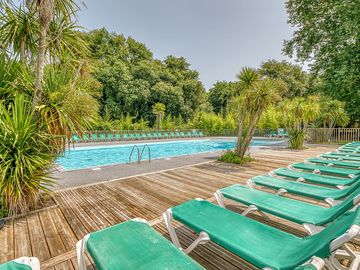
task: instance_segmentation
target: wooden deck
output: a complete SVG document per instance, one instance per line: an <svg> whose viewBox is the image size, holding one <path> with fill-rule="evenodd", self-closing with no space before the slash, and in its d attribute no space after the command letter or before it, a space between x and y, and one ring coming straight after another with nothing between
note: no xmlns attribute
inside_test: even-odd
<svg viewBox="0 0 360 270"><path fill-rule="evenodd" d="M133 177L56 192L54 196L56 205L17 219L7 221L5 226L0 232L0 263L22 256L35 256L39 258L43 269L77 269L75 247L76 242L86 234L132 218L139 217L146 219L159 231L168 237L161 215L167 208L197 197L214 201L213 194L217 189L236 183L243 183L252 176L262 174L274 169L332 150L325 147L315 147L302 151L278 150L264 150L254 155L256 160L244 166L231 165L215 162ZM190 255L207 269L254 269L254 267L245 262L240 258L214 244L210 243L196 248ZM304 235L303 230L297 225L287 223L277 218L271 218L271 220L261 220L267 223L298 235ZM178 226L180 241L185 244L189 244L196 236L184 227ZM242 207L232 204L231 209L238 211ZM89 260L89 270L94 268ZM253 217L260 220L261 217L254 215Z"/></svg>

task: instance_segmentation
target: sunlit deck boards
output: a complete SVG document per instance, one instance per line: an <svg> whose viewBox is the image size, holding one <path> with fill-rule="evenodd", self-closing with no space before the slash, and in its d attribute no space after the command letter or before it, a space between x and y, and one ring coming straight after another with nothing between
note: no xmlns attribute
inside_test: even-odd
<svg viewBox="0 0 360 270"><path fill-rule="evenodd" d="M291 163L332 150L324 147L317 147L301 151L279 150L264 150L255 154L256 160L245 166L228 165L216 162L161 172L114 181L81 187L57 192L54 196L58 205L13 221L7 221L5 226L0 232L0 263L22 256L37 256L42 263L42 267L48 269L76 269L75 248L76 242L88 233L136 217L144 218L151 222L155 228L166 235L166 231L160 215L169 207L196 197L213 200L212 194L218 189L236 183L244 183L248 178ZM191 255L208 269L253 269L253 267L236 256L213 244L198 247ZM303 234L300 227L273 218L265 222L297 234ZM187 244L195 237L189 230L179 227L181 242ZM235 210L240 206L231 206ZM89 261L89 269L93 268Z"/></svg>

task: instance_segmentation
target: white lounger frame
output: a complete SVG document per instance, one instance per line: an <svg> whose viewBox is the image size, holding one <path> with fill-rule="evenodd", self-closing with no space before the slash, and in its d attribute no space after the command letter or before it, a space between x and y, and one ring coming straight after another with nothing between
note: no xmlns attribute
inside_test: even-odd
<svg viewBox="0 0 360 270"><path fill-rule="evenodd" d="M302 169L298 169L292 166L293 165L288 165L288 169L300 172L304 172L303 171ZM322 174L320 170L318 169L314 169L312 172L312 173L317 174ZM352 179L356 177L357 177L357 176L353 174L348 174L350 175L346 175L351 179ZM307 162L309 163L306 163L306 161L305 159L304 164L309 164L311 163ZM325 165L324 167L326 167ZM306 171L308 171L307 169Z"/></svg>
<svg viewBox="0 0 360 270"><path fill-rule="evenodd" d="M29 266L33 270L40 270L40 263L38 259L39 258L33 257L20 257L14 260L13 261L17 263Z"/></svg>
<svg viewBox="0 0 360 270"><path fill-rule="evenodd" d="M360 253L354 252L345 244L356 238L360 236L360 226L356 225L352 225L350 229L348 230L342 235L335 239L330 243L330 247L331 255L324 260L326 267L330 270L360 270ZM176 246L180 249L183 250L178 238L175 230L172 224L173 217L171 207L163 215L164 221L173 243ZM200 244L204 244L211 240L209 236L205 231L200 232L198 237L188 248L184 250L185 253L189 253L196 247ZM347 259L352 261L350 267L348 268L343 267L337 259ZM271 268L266 267L262 270L270 270ZM321 264L317 263L316 267L322 266ZM310 260L304 264L312 263ZM196 200L202 200L201 198Z"/></svg>
<svg viewBox="0 0 360 270"><path fill-rule="evenodd" d="M82 239L78 241L76 245L77 257L78 269L81 270L86 270L86 258L85 253L87 249L87 245L86 244L91 234L92 233L88 234ZM145 219L137 218L135 218L131 220L133 221L147 223L148 223Z"/></svg>

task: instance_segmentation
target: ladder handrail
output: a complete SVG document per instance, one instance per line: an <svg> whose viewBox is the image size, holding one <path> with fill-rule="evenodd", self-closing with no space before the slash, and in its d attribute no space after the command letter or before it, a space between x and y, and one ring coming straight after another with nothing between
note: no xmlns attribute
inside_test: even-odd
<svg viewBox="0 0 360 270"><path fill-rule="evenodd" d="M139 147L136 145L135 144L132 148L132 150L129 156L129 163L131 162L131 158L133 153L136 147L137 150L138 158L138 163L140 163L141 157Z"/></svg>
<svg viewBox="0 0 360 270"><path fill-rule="evenodd" d="M151 161L151 152L150 148L148 144L145 144L142 149L139 160L141 161L142 156L146 147L148 148L148 159L150 163Z"/></svg>

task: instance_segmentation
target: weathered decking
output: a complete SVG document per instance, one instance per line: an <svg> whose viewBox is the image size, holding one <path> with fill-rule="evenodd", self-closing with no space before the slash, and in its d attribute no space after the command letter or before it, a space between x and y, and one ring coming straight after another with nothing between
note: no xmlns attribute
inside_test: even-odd
<svg viewBox="0 0 360 270"><path fill-rule="evenodd" d="M22 256L35 256L39 258L43 269L77 269L75 247L76 242L88 233L132 218L139 217L146 219L159 231L167 236L161 216L166 209L196 197L213 200L213 193L218 189L236 183L244 183L249 178L312 156L331 150L325 147L315 147L302 151L278 150L264 150L253 156L257 159L245 166L228 165L216 162L187 167L114 181L81 187L57 192L54 196L57 205L14 220L9 220L0 232L0 263ZM254 269L254 267L232 254L214 244L210 243L196 248L190 255L208 269ZM263 221L295 234L305 235L299 226L288 223L276 218L269 220ZM180 241L186 245L196 236L184 227L179 227ZM239 206L234 204L231 209L236 210ZM89 260L89 269L93 268Z"/></svg>

